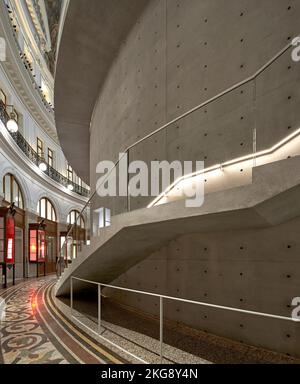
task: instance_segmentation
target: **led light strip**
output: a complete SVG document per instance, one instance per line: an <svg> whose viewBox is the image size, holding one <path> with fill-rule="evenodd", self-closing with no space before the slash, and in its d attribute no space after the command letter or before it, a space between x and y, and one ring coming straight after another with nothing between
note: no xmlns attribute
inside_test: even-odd
<svg viewBox="0 0 300 384"><path fill-rule="evenodd" d="M176 180L168 187L147 206L148 209L156 205L161 199L165 197L181 182L188 179L220 169L223 169L229 166L234 165L257 158L260 158L272 154L282 147L290 142L300 135L300 127L297 130L280 141L273 146L267 149L260 151L256 153L247 155L234 159L228 161L221 164L218 164L204 169L187 175L182 176Z"/></svg>

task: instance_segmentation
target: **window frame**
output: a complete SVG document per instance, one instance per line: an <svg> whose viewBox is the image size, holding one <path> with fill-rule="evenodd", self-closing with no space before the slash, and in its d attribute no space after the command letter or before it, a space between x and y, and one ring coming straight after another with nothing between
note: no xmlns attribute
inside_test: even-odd
<svg viewBox="0 0 300 384"><path fill-rule="evenodd" d="M54 166L54 151L52 149L48 148L48 165L53 168Z"/></svg>
<svg viewBox="0 0 300 384"><path fill-rule="evenodd" d="M44 154L44 143L38 136L37 139L37 152L38 156L42 158Z"/></svg>
<svg viewBox="0 0 300 384"><path fill-rule="evenodd" d="M14 175L10 173L8 173L3 176L3 184L2 189L5 201L9 203L15 203L15 206L20 209L24 210L24 194L20 185L20 184ZM6 177L9 177L9 186L10 184L9 191L10 196L9 200L6 200L6 192L7 194L6 187ZM17 195L18 201L15 201L14 197L16 194L17 191Z"/></svg>
<svg viewBox="0 0 300 384"><path fill-rule="evenodd" d="M80 212L76 210L71 210L73 211L70 211L67 217L67 224L71 225L75 224L78 228L85 229L85 222L84 218L80 213ZM78 218L80 218L80 223L78 226ZM72 217L74 214L74 220L71 219L73 219Z"/></svg>
<svg viewBox="0 0 300 384"><path fill-rule="evenodd" d="M67 179L72 182L73 182L74 178L74 172L72 167L68 164L67 167Z"/></svg>
<svg viewBox="0 0 300 384"><path fill-rule="evenodd" d="M57 215L56 210L52 202L52 201L45 197L42 197L38 202L37 208L37 212L39 216L40 217L47 220L54 222L57 222ZM50 208L50 215L48 215L49 211ZM43 210L44 212L46 214L43 214Z"/></svg>

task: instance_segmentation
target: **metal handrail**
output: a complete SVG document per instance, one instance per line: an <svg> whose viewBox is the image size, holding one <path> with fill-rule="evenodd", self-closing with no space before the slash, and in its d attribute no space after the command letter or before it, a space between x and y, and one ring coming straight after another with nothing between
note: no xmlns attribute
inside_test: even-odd
<svg viewBox="0 0 300 384"><path fill-rule="evenodd" d="M130 150L135 147L139 144L150 138L154 135L160 132L174 124L198 110L205 107L215 101L232 92L242 86L247 84L252 81L256 80L259 75L260 75L289 50L293 47L293 43L291 42L287 45L275 55L265 64L260 68L251 76L242 81L237 83L211 98L191 109L184 113L145 136L141 139L135 142L129 146L125 149L122 156L114 163L114 167L107 173L102 182L98 187L104 185L107 181L110 175L116 168L124 157L128 155ZM89 199L81 210L80 215L81 216L85 210L90 204L97 192L97 187L94 192L91 194ZM68 232L66 238L67 239L71 232L76 223L74 223ZM67 241L66 239L60 250L62 251ZM61 251L59 256L57 263L61 260Z"/></svg>
<svg viewBox="0 0 300 384"><path fill-rule="evenodd" d="M163 327L164 305L164 300L169 300L202 306L222 310L267 318L270 318L280 320L296 322L300 322L300 319L261 312L251 310L247 310L221 305L186 299L165 295L157 294L145 291L141 291L92 281L72 276L71 275L70 294L70 301L71 317L87 328L101 338L110 343L110 341L101 334L102 313L101 306L102 302L101 297L101 288L108 288L138 294L159 298L160 305L159 308L160 341L159 339L160 347L160 362L163 363ZM75 280L89 284L96 285L98 288L98 332L94 331L85 324L77 319L73 314L74 310L73 281ZM145 361L136 356L114 343L115 346L124 352L145 363Z"/></svg>
<svg viewBox="0 0 300 384"><path fill-rule="evenodd" d="M53 180L66 187L69 185L73 185L73 192L85 197L89 197L89 191L85 188L71 181L66 177L60 173L54 168L47 163L47 168L44 173ZM17 145L28 158L37 166L41 163L43 159L31 146L19 131L12 133L8 131L13 139ZM9 120L9 116L7 112L4 104L0 100L0 119L6 127L7 120Z"/></svg>
<svg viewBox="0 0 300 384"><path fill-rule="evenodd" d="M191 304L195 304L203 306L208 307L236 312L253 315L258 316L271 318L288 321L300 322L300 319L295 319L291 317L282 316L249 310L247 310L231 307L214 304L203 302L186 299L182 299L182 298L165 295L157 294L145 291L142 291L115 286L88 280L72 276L71 279L78 280L90 284L97 285L102 287L126 291L133 293L141 294L154 297L161 298L174 301L179 301Z"/></svg>

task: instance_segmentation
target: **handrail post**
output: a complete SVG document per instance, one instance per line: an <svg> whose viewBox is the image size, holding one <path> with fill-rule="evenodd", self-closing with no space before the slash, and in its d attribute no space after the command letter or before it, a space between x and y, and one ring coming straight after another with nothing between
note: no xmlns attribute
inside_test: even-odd
<svg viewBox="0 0 300 384"><path fill-rule="evenodd" d="M70 303L71 311L71 315L73 318L73 277L71 277L71 279L70 286L71 284L70 291Z"/></svg>
<svg viewBox="0 0 300 384"><path fill-rule="evenodd" d="M127 291L132 293L142 294L159 299L159 351L157 354L160 358L160 364L163 364L164 355L163 357L164 337L163 329L164 323L164 300L170 300L193 304L211 308L232 311L236 313L240 313L282 320L293 322L300 322L300 320L290 317L286 317L279 315L258 312L232 307L228 307L210 303L191 300L147 292L120 287L88 280L71 276L71 287L70 291L71 297L71 310L73 310L73 280L75 280L96 285L98 288L98 335L97 331L80 321L76 316L71 316L83 326L93 333L97 334L99 339L103 339L110 344L126 353L145 364L145 361L107 338L101 335L101 319L102 315L101 300L102 302L101 293L102 288L115 289L123 291Z"/></svg>
<svg viewBox="0 0 300 384"><path fill-rule="evenodd" d="M254 123L252 133L253 137L252 135L253 156L253 167L256 167L256 163L257 143L257 82L255 77L254 81L253 90L253 117Z"/></svg>
<svg viewBox="0 0 300 384"><path fill-rule="evenodd" d="M160 296L160 364L164 363L163 362L163 298L164 297Z"/></svg>
<svg viewBox="0 0 300 384"><path fill-rule="evenodd" d="M101 284L98 284L98 334L102 333L101 332Z"/></svg>
<svg viewBox="0 0 300 384"><path fill-rule="evenodd" d="M127 159L127 211L129 212L131 211L130 202L130 197L129 180L130 182L129 177L129 171L130 159L129 157L130 153L130 149L127 149L126 153Z"/></svg>

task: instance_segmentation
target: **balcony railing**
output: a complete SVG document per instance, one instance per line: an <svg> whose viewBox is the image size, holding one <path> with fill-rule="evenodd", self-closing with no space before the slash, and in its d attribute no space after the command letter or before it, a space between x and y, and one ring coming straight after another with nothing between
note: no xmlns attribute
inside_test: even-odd
<svg viewBox="0 0 300 384"><path fill-rule="evenodd" d="M54 107L46 98L42 90L40 85L38 84L36 76L34 75L32 65L26 56L24 49L20 45L17 34L17 28L18 26L18 31L23 35L24 45L30 48L30 43L29 45L22 31L22 29L19 23L14 8L9 0L4 0L5 5L7 9L10 23L17 50L19 54L21 62L22 62L30 78L31 82L38 93L39 94L44 105L49 112L54 112ZM17 26L13 24L16 22ZM41 43L37 41L38 45ZM14 18L11 18L13 14Z"/></svg>
<svg viewBox="0 0 300 384"><path fill-rule="evenodd" d="M47 169L44 173L53 180L57 182L67 188L72 185L73 189L72 191L82 196L87 197L89 196L89 191L85 188L71 181L66 177L60 173L50 165L47 165ZM13 139L17 145L27 157L33 163L37 166L43 161L43 158L39 156L37 152L33 149L20 132L12 133L8 131ZM9 116L3 103L0 101L0 118L6 128L6 124L9 119Z"/></svg>

